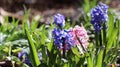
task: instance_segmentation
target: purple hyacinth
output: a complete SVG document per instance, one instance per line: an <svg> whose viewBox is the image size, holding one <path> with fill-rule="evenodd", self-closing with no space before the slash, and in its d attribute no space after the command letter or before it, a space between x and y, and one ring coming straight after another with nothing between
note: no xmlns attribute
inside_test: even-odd
<svg viewBox="0 0 120 67"><path fill-rule="evenodd" d="M107 13L108 9L108 6L100 2L98 5L99 6L97 6L91 10L91 22L93 25L95 29L95 31L99 32L102 28L102 26L101 26L103 22L107 22L108 21L108 17Z"/></svg>
<svg viewBox="0 0 120 67"><path fill-rule="evenodd" d="M75 42L72 40L73 36L72 34L71 36L71 32L70 34L71 30L64 30L65 33L67 33L65 37L65 42L67 46L68 49L72 47L73 46L75 45L73 43Z"/></svg>
<svg viewBox="0 0 120 67"><path fill-rule="evenodd" d="M30 66L31 62L30 64L30 59L28 58L28 54L24 51L18 53L18 58L21 60L23 60L23 56L25 58L24 63L25 63Z"/></svg>
<svg viewBox="0 0 120 67"><path fill-rule="evenodd" d="M70 34L69 35L69 31L65 30L62 30L58 28L54 28L53 32L52 32L54 40L54 44L60 49L64 49L62 48L68 49L72 47L72 45L71 38L72 38ZM65 47L63 46L63 42L65 42L64 45L65 43Z"/></svg>
<svg viewBox="0 0 120 67"><path fill-rule="evenodd" d="M52 32L54 40L54 44L59 48L63 47L62 46L62 42L63 32L61 29L55 28L54 28L53 32Z"/></svg>
<svg viewBox="0 0 120 67"><path fill-rule="evenodd" d="M61 13L60 15L59 13L55 15L54 18L54 22L53 23L60 27L64 27L65 25L65 18Z"/></svg>
<svg viewBox="0 0 120 67"><path fill-rule="evenodd" d="M38 55L40 61L41 59L42 61L42 55L41 51Z"/></svg>

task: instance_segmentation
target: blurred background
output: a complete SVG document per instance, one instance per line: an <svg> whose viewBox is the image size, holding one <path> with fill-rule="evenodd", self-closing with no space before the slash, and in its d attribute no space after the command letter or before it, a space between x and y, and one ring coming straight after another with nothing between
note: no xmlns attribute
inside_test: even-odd
<svg viewBox="0 0 120 67"><path fill-rule="evenodd" d="M77 21L80 17L81 15L82 17L84 7L82 7L84 3L84 0L0 0L0 23L3 23L4 19L5 16L9 16L9 21L11 21L11 17L17 18L16 19L21 21L23 18L22 19L23 15L24 17L25 11L30 10L30 16L29 14L30 19L33 18L40 21L40 22L45 23L49 23L50 20L53 15L57 13L61 13L65 15L65 16L70 18L73 21ZM120 0L97 0L97 2L101 1L105 3L119 12L120 10ZM40 17L41 17L43 18L39 20ZM89 0L87 1L91 1L93 0ZM120 14L120 13L118 14L119 16Z"/></svg>

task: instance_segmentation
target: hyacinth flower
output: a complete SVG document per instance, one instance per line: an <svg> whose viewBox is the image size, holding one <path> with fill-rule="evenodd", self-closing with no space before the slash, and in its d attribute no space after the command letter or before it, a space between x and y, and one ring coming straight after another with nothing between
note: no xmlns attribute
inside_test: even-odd
<svg viewBox="0 0 120 67"><path fill-rule="evenodd" d="M88 39L89 39L89 37L88 38L87 32L83 26L80 27L80 26L77 25L77 26L75 26L71 31L70 33L72 35L72 42L74 46L77 46L81 54L83 54L84 51L86 50L87 47L88 47ZM84 49L82 50L82 49ZM84 50L84 51L83 50Z"/></svg>
<svg viewBox="0 0 120 67"><path fill-rule="evenodd" d="M67 30L62 30L58 28L54 28L53 32L52 32L54 40L54 45L57 46L58 49L61 50L61 57L62 55L64 59L66 56L66 51L68 51L73 45L72 41L73 43L72 39L72 35L68 33L71 31Z"/></svg>
<svg viewBox="0 0 120 67"><path fill-rule="evenodd" d="M107 13L108 9L108 6L100 2L96 7L91 10L91 22L94 27L95 31L100 32L100 31L103 27L102 28L102 24L108 21L108 17Z"/></svg>
<svg viewBox="0 0 120 67"><path fill-rule="evenodd" d="M30 66L31 65L30 60L28 57L28 56L27 52L23 51L18 53L18 58L25 63Z"/></svg>
<svg viewBox="0 0 120 67"><path fill-rule="evenodd" d="M41 59L42 61L42 55L41 51L38 55L40 61Z"/></svg>
<svg viewBox="0 0 120 67"><path fill-rule="evenodd" d="M54 18L54 22L53 23L58 27L63 28L65 25L65 18L61 13L60 15L59 13L55 15Z"/></svg>
<svg viewBox="0 0 120 67"><path fill-rule="evenodd" d="M53 32L52 32L54 40L54 44L58 47L57 48L61 49L65 48L66 49L70 49L72 47L71 38L72 36L68 33L70 32L66 30L62 30L58 28L54 28ZM63 46L63 42L65 42L65 47Z"/></svg>
<svg viewBox="0 0 120 67"><path fill-rule="evenodd" d="M106 29L107 25L106 26L108 19L108 15L107 14L108 10L108 6L107 5L100 2L96 7L91 10L91 23L94 27L95 31L95 48L96 46L95 52L96 58L99 58L97 60L99 59L100 62L97 61L97 62L96 65L97 63L96 67L100 66L100 67L103 67L101 66L99 65L103 65L104 59L105 59L106 51L107 48L105 47L109 46L107 44L107 39L106 35L107 35Z"/></svg>

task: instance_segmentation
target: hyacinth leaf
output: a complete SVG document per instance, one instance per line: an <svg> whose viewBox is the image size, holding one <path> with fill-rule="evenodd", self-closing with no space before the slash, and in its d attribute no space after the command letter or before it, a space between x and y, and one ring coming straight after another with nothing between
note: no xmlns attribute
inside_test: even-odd
<svg viewBox="0 0 120 67"><path fill-rule="evenodd" d="M44 29L41 33L41 39L42 39L41 43L45 45L45 41L47 37L46 38L45 31Z"/></svg>
<svg viewBox="0 0 120 67"><path fill-rule="evenodd" d="M13 53L17 53L21 51L22 49L23 48L20 48L12 50Z"/></svg>
<svg viewBox="0 0 120 67"><path fill-rule="evenodd" d="M103 61L103 56L104 50L105 49L101 48L97 57L97 60L96 67L102 67L103 63L102 65Z"/></svg>
<svg viewBox="0 0 120 67"><path fill-rule="evenodd" d="M76 65L79 61L82 63L83 62L85 61L80 61L81 60L79 59L83 59L78 57L76 56L75 55L75 59Z"/></svg>
<svg viewBox="0 0 120 67"><path fill-rule="evenodd" d="M72 50L73 53L78 57L80 57L80 53L79 53L78 49L73 47Z"/></svg>
<svg viewBox="0 0 120 67"><path fill-rule="evenodd" d="M46 51L46 47L44 46L42 46L42 55L43 59L41 60L45 60L46 63L47 61L47 57L46 53L47 55Z"/></svg>
<svg viewBox="0 0 120 67"><path fill-rule="evenodd" d="M92 58L90 55L91 54L88 54L87 59L87 61L88 67L93 67L93 63Z"/></svg>
<svg viewBox="0 0 120 67"><path fill-rule="evenodd" d="M107 62L112 62L115 57L112 56L113 54L111 56L112 51L111 53L112 50L114 52L112 48L112 47L116 47L120 44L116 43L120 41L116 40L120 37L116 38L118 33L120 32L118 32L120 28L119 29L119 22L118 24L116 20L114 24L114 18L112 14L109 15L110 22L108 24L109 27L108 28L107 38L107 42L106 47L107 45L106 50L107 48L106 52L106 56L104 61ZM116 55L117 56L119 55L115 54L114 56ZM109 58L112 57L111 59ZM118 26L116 26L117 24ZM116 25L115 24L116 22Z"/></svg>
<svg viewBox="0 0 120 67"><path fill-rule="evenodd" d="M30 67L26 64L23 64L23 67Z"/></svg>
<svg viewBox="0 0 120 67"><path fill-rule="evenodd" d="M116 47L120 46L119 45L119 32L120 34L119 29L120 29L119 26L119 21L120 20L116 19L114 25L114 29L118 30L117 31L117 33L113 42L113 46Z"/></svg>
<svg viewBox="0 0 120 67"><path fill-rule="evenodd" d="M53 39L52 42L48 43L47 46L48 50L51 52L53 45Z"/></svg>
<svg viewBox="0 0 120 67"><path fill-rule="evenodd" d="M0 46L0 51L3 50L5 46L1 45Z"/></svg>
<svg viewBox="0 0 120 67"><path fill-rule="evenodd" d="M75 57L76 65L77 63L76 67L83 67L83 65L86 59L85 55L84 55L80 58L79 59L76 55Z"/></svg>
<svg viewBox="0 0 120 67"><path fill-rule="evenodd" d="M87 15L87 13L90 8L90 1L86 0L83 1L86 3L82 6L85 7L84 10L86 13Z"/></svg>
<svg viewBox="0 0 120 67"><path fill-rule="evenodd" d="M120 20L117 19L118 24L115 25L118 25L118 37L117 44L119 44L120 40Z"/></svg>
<svg viewBox="0 0 120 67"><path fill-rule="evenodd" d="M45 45L45 41L47 37L46 38L45 29L45 25L42 25L40 28L41 33L40 31L41 40L41 44L44 45Z"/></svg>
<svg viewBox="0 0 120 67"><path fill-rule="evenodd" d="M108 51L111 47L114 41L114 39L115 41L118 33L118 29L114 29L114 32L112 32L111 37L108 41L107 44L107 49ZM114 34L114 35L113 36L113 34Z"/></svg>
<svg viewBox="0 0 120 67"><path fill-rule="evenodd" d="M33 35L32 33L32 36L35 41L35 43L34 43L37 49L41 46L39 45L40 43L40 38L38 34L40 34L38 32L40 31L36 30L34 33Z"/></svg>
<svg viewBox="0 0 120 67"><path fill-rule="evenodd" d="M115 23L114 23L114 17L113 14L109 14L108 30L107 30L107 34L104 32L104 30L103 30L103 34L104 35L103 38L105 39L103 40L107 50L105 50L104 52L107 52L104 55L105 60L104 61L107 62L110 58L109 57L111 57L111 56L109 56L109 53L108 53L109 51L112 48L112 46L116 46L117 44L115 44L116 38L118 31L117 31L118 29L114 25ZM106 60L106 58L109 58L109 59ZM105 38L105 37L107 37ZM114 31L114 32L113 31ZM106 36L107 35L107 36ZM109 57L108 56L109 56Z"/></svg>
<svg viewBox="0 0 120 67"><path fill-rule="evenodd" d="M36 66L40 65L40 63L36 49L35 45L34 44L31 36L27 28L25 28L25 32L27 36L29 44L30 51L30 55L32 59L32 63L34 67L38 67Z"/></svg>
<svg viewBox="0 0 120 67"><path fill-rule="evenodd" d="M32 31L36 29L38 25L38 22L34 20L32 20L32 22L30 26L30 27Z"/></svg>
<svg viewBox="0 0 120 67"><path fill-rule="evenodd" d="M118 33L119 31L118 38L118 44L120 41L120 19L118 22L118 30L119 28Z"/></svg>
<svg viewBox="0 0 120 67"><path fill-rule="evenodd" d="M90 3L91 7L93 7L97 4L97 0L94 0Z"/></svg>
<svg viewBox="0 0 120 67"><path fill-rule="evenodd" d="M114 25L114 18L112 14L109 14L109 19L108 28L109 26L108 31L108 36L107 34L109 40L110 38L111 40L111 35L113 31Z"/></svg>
<svg viewBox="0 0 120 67"><path fill-rule="evenodd" d="M27 23L27 19L29 18L30 10L27 10L25 13L22 25L22 31L24 32L25 27L25 23Z"/></svg>

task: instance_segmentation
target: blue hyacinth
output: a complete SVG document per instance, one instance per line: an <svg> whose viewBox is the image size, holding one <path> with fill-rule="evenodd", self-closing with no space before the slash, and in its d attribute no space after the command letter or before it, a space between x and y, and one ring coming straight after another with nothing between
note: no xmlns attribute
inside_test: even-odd
<svg viewBox="0 0 120 67"><path fill-rule="evenodd" d="M62 42L63 32L61 29L54 28L53 32L52 32L54 40L54 44L59 48L63 47L62 46Z"/></svg>
<svg viewBox="0 0 120 67"><path fill-rule="evenodd" d="M108 17L107 13L108 9L108 6L100 2L98 5L99 6L97 6L91 10L91 22L93 25L95 29L95 31L99 32L102 28L101 24L102 26L102 22L103 23L108 21Z"/></svg>
<svg viewBox="0 0 120 67"><path fill-rule="evenodd" d="M18 58L21 60L23 60L23 56L25 58L24 60L24 64L25 63L30 66L31 62L30 64L30 58L29 60L27 52L23 51L18 53Z"/></svg>
<svg viewBox="0 0 120 67"><path fill-rule="evenodd" d="M62 28L63 27L65 26L65 17L61 14L56 14L54 17L54 22L53 23Z"/></svg>
<svg viewBox="0 0 120 67"><path fill-rule="evenodd" d="M74 44L74 42L72 38L73 38L73 35L70 34L71 30L64 30L65 33L67 33L65 37L65 42L67 46L68 49L72 47Z"/></svg>
<svg viewBox="0 0 120 67"><path fill-rule="evenodd" d="M62 30L58 28L54 28L53 32L52 32L54 40L54 44L60 49L65 48L66 49L68 49L72 47L71 37L69 33L70 32L66 30ZM66 45L64 48L63 44L64 41L65 43L64 44Z"/></svg>

